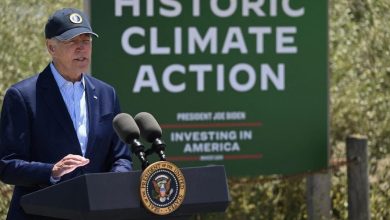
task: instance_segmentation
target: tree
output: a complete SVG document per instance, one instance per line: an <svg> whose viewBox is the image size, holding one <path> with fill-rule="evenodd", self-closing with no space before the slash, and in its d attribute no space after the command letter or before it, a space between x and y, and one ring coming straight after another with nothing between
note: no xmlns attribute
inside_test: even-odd
<svg viewBox="0 0 390 220"><path fill-rule="evenodd" d="M390 94L390 27L388 23L390 2L385 0L370 1L366 0L350 0L346 1L332 1L330 8L330 57L331 87L330 93L331 101L331 142L335 157L345 157L345 139L349 134L361 134L368 137L370 165L371 201L371 213L373 219L389 219L390 213L386 207L390 207L390 190L388 182L390 175L388 171L390 167L390 114L389 110L390 104L389 100ZM346 200L345 171L341 172L336 172L333 178L333 191L334 213L339 214L338 218L346 218Z"/></svg>

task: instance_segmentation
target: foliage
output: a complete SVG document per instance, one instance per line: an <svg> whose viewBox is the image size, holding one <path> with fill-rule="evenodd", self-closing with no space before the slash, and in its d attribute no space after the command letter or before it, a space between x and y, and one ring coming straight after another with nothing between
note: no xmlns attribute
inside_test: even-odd
<svg viewBox="0 0 390 220"><path fill-rule="evenodd" d="M0 219L5 219L5 217L7 213L8 208L10 199L11 199L12 191L13 188L9 185L0 184Z"/></svg>
<svg viewBox="0 0 390 220"><path fill-rule="evenodd" d="M44 27L49 15L59 8L70 7L82 8L82 0L31 0L27 1L21 0L0 0L0 25L1 23L0 35L0 98L1 104L6 90L10 85L28 76L41 71L47 64L50 58L46 50L44 36Z"/></svg>
<svg viewBox="0 0 390 220"><path fill-rule="evenodd" d="M330 66L332 75L331 80L331 114L332 112L331 135L333 145L342 140L349 134L366 134L370 142L371 157L373 162L387 155L389 151L390 137L390 115L388 111L390 104L388 100L390 92L390 37L389 39L390 29L386 20L390 18L388 12L390 5L387 1L372 1L372 3L366 3L365 13L358 20L355 15L357 12L349 6L348 2L337 3L333 9L330 25L330 49L331 61Z"/></svg>
<svg viewBox="0 0 390 220"><path fill-rule="evenodd" d="M385 0L354 0L336 1L329 1L330 13L329 30L330 114L330 133L333 158L345 158L345 138L351 134L362 134L367 136L369 141L371 215L371 219L390 219L390 186L389 182L390 176L390 124L390 101L390 26L387 22L390 18L390 2ZM42 70L49 60L44 44L43 28L48 15L58 8L71 6L81 8L82 0L0 0L1 27L0 32L0 104L7 87L19 80ZM305 179L301 177L288 179L268 178L273 180L267 182L264 176L251 178L229 179L229 185L232 201L226 213L220 214L203 214L193 217L197 219L307 219L305 199ZM346 167L342 167L332 172L332 190L331 194L333 219L347 219L348 214ZM0 183L0 219L4 219L10 197L11 187Z"/></svg>
<svg viewBox="0 0 390 220"><path fill-rule="evenodd" d="M382 0L377 1L369 0L350 0L348 1L333 1L330 6L330 68L331 128L331 143L334 157L345 157L345 138L352 134L361 134L367 136L369 143L370 182L371 198L370 204L371 208L371 215L373 219L389 219L390 211L386 208L390 206L389 171L385 168L389 168L390 132L390 114L389 110L390 104L389 100L390 94L390 26L388 25L390 2ZM346 169L334 173L332 180L333 188L332 192L333 208L333 213L337 219L347 219L347 208Z"/></svg>
<svg viewBox="0 0 390 220"><path fill-rule="evenodd" d="M307 218L305 208L306 210L305 199L305 182L303 177L296 177L289 179L272 179L272 181L268 181L262 177L257 178L243 179L230 179L230 192L233 199L226 216L230 219L272 219L276 220L280 219L303 219Z"/></svg>

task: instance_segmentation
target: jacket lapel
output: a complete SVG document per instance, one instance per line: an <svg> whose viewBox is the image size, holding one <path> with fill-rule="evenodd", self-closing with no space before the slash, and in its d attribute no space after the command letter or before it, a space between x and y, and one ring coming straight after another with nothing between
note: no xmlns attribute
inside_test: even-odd
<svg viewBox="0 0 390 220"><path fill-rule="evenodd" d="M99 119L99 98L96 93L95 87L88 76L84 74L86 93L86 97L88 109L88 118L89 128L87 149L86 150L85 157L89 158L89 156L94 147L93 147L95 140L95 133L97 128L97 124Z"/></svg>
<svg viewBox="0 0 390 220"><path fill-rule="evenodd" d="M74 129L72 120L67 109L64 101L50 69L50 66L47 66L43 72L40 75L37 82L37 86L43 90L42 95L48 107L51 111L54 117L63 128L66 133L70 139L71 147L75 150L81 154L81 150L80 146L75 129Z"/></svg>

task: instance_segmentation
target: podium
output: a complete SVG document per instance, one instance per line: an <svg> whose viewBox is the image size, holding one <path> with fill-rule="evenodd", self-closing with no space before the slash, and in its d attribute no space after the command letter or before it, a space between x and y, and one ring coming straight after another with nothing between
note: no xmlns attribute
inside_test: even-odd
<svg viewBox="0 0 390 220"><path fill-rule="evenodd" d="M140 199L140 181L141 171L134 171L122 173L106 173L86 174L60 183L29 194L22 197L21 204L26 213L51 217L76 220L101 220L111 219L120 220L143 219L187 219L191 216L197 213L216 212L224 212L227 208L230 201L224 166L214 165L212 166L185 168L181 169L186 181L186 192L184 200L180 207L174 212L164 216L155 215L144 208Z"/></svg>

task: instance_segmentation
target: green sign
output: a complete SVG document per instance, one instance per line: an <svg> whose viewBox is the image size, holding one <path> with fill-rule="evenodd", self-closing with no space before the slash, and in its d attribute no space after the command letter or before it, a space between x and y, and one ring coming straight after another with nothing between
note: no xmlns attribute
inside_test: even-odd
<svg viewBox="0 0 390 220"><path fill-rule="evenodd" d="M167 159L182 167L212 164L224 164L229 175L289 174L327 167L328 123L327 29L327 1L295 0L130 0L103 1L93 0L91 4L91 18L93 29L100 37L94 41L92 69L93 75L113 85L118 93L123 111L135 116L139 112L148 112L154 115L163 129L163 139L167 145ZM147 148L151 144L143 142ZM151 162L158 157L150 157ZM136 161L136 169L141 166Z"/></svg>

